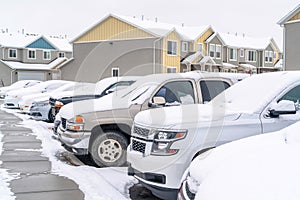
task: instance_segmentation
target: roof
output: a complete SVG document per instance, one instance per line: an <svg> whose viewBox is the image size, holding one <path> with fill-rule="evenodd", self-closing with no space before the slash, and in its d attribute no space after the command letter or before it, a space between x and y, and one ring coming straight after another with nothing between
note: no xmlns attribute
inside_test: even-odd
<svg viewBox="0 0 300 200"><path fill-rule="evenodd" d="M203 57L202 53L199 51L198 51L193 54L185 58L182 62L183 63L188 64L189 63L193 63L194 60L198 57L202 56Z"/></svg>
<svg viewBox="0 0 300 200"><path fill-rule="evenodd" d="M157 22L149 20L143 20L133 17L125 16L114 14L109 14L98 22L89 28L73 39L70 41L73 42L104 21L110 17L113 17L131 25L140 29L154 36L155 37L162 37L175 30L180 36L183 40L195 40L207 30L208 29L212 27L210 25L206 25L197 27L188 27L182 26L166 23Z"/></svg>
<svg viewBox="0 0 300 200"><path fill-rule="evenodd" d="M223 66L225 68L236 68L239 67L230 63L225 63L224 61Z"/></svg>
<svg viewBox="0 0 300 200"><path fill-rule="evenodd" d="M277 24L282 25L284 24L289 20L296 14L300 11L300 5L299 3L296 7L287 14L281 19L277 22Z"/></svg>
<svg viewBox="0 0 300 200"><path fill-rule="evenodd" d="M25 63L13 61L6 61L0 60L0 62L4 63L6 65L12 69L16 69L31 70L50 70L58 65L59 65L64 62L67 61L67 58L58 58L48 64L35 64Z"/></svg>
<svg viewBox="0 0 300 200"><path fill-rule="evenodd" d="M239 64L239 66L250 69L256 69L256 67L250 64Z"/></svg>
<svg viewBox="0 0 300 200"><path fill-rule="evenodd" d="M56 48L56 50L70 52L72 52L72 47L68 40L69 39L55 37L51 36L38 35L18 34L0 33L0 46L10 47L15 48L25 48L36 41L41 38L45 39L47 42Z"/></svg>
<svg viewBox="0 0 300 200"><path fill-rule="evenodd" d="M242 36L224 33L218 33L224 43L225 46L239 48L259 49L266 49L273 39L271 37L265 38L255 38L246 36ZM211 37L215 36L217 35L213 35ZM211 38L208 38L208 40L210 39L211 41Z"/></svg>

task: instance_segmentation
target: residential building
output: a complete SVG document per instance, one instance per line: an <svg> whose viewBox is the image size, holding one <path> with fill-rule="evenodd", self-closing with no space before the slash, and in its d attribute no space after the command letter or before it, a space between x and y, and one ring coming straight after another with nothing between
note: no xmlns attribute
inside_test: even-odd
<svg viewBox="0 0 300 200"><path fill-rule="evenodd" d="M60 65L72 58L72 47L66 38L64 38L30 34L20 34L0 33L0 78L4 85L9 85L19 80L32 79L46 81L44 80L60 79L60 75L57 69Z"/></svg>
<svg viewBox="0 0 300 200"><path fill-rule="evenodd" d="M278 23L283 29L283 68L286 70L300 70L300 64L299 66L300 60L299 52L300 50L300 4L297 6L283 17L283 18L278 21Z"/></svg>
<svg viewBox="0 0 300 200"><path fill-rule="evenodd" d="M102 78L111 76L134 75L145 75L155 73L173 73L191 70L189 65L183 64L180 62L195 52L206 52L204 41L215 32L211 26L187 27L183 25L173 25L145 19L140 19L133 17L127 17L113 14L109 14L94 25L79 35L71 41L73 46L73 59L69 62L60 67L62 78L66 80L87 81L97 81Z"/></svg>

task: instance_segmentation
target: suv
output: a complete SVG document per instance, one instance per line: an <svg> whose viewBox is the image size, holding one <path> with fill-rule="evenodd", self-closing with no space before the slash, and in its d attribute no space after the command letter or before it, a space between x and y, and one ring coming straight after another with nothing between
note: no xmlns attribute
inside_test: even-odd
<svg viewBox="0 0 300 200"><path fill-rule="evenodd" d="M233 81L225 76L221 77L219 73L184 73L180 74L156 74L143 77L127 88L96 100L88 100L71 103L63 107L58 114L61 121L57 133L59 138L67 150L77 154L90 154L93 161L99 166L123 166L126 162L126 150L130 140L131 128L134 116L140 111L164 106L170 106L184 104L190 104L201 103L209 101L219 93L229 87ZM246 75L240 75L245 79ZM234 83L238 80L234 78Z"/></svg>
<svg viewBox="0 0 300 200"><path fill-rule="evenodd" d="M129 174L134 176L146 187L151 190L154 195L164 199L176 199L177 192L180 187L183 174L193 159L198 155L210 149L225 143L247 137L278 130L283 128L300 120L299 102L300 98L300 72L274 72L254 75L234 85L220 94L210 102L204 105L186 105L169 108L159 108L159 109L143 111L135 116L131 137L131 142L128 148L127 157L129 164Z"/></svg>

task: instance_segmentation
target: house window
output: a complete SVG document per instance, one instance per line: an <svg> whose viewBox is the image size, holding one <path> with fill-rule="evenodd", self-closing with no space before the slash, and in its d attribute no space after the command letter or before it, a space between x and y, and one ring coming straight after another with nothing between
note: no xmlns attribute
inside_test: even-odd
<svg viewBox="0 0 300 200"><path fill-rule="evenodd" d="M215 45L214 44L210 44L209 47L209 56L213 58L215 57Z"/></svg>
<svg viewBox="0 0 300 200"><path fill-rule="evenodd" d="M51 55L50 51L44 51L43 54L43 59L46 60L50 60L51 59Z"/></svg>
<svg viewBox="0 0 300 200"><path fill-rule="evenodd" d="M182 50L183 52L187 52L188 50L188 43L187 42L183 42L182 45Z"/></svg>
<svg viewBox="0 0 300 200"><path fill-rule="evenodd" d="M177 42L175 41L168 41L167 46L167 54L170 55L177 55Z"/></svg>
<svg viewBox="0 0 300 200"><path fill-rule="evenodd" d="M15 49L9 49L8 53L8 57L11 58L16 58L17 56L17 50Z"/></svg>
<svg viewBox="0 0 300 200"><path fill-rule="evenodd" d="M256 51L250 50L249 49L246 53L246 60L251 62L255 62L256 60Z"/></svg>
<svg viewBox="0 0 300 200"><path fill-rule="evenodd" d="M176 73L177 72L177 68L175 67L167 67L167 73Z"/></svg>
<svg viewBox="0 0 300 200"><path fill-rule="evenodd" d="M112 68L112 77L119 77L119 68Z"/></svg>
<svg viewBox="0 0 300 200"><path fill-rule="evenodd" d="M236 60L237 58L237 50L235 49L230 48L229 51L229 59L232 60Z"/></svg>
<svg viewBox="0 0 300 200"><path fill-rule="evenodd" d="M202 52L202 43L198 43L198 52Z"/></svg>
<svg viewBox="0 0 300 200"><path fill-rule="evenodd" d="M273 61L273 55L274 55L273 51L269 51L269 62L272 63Z"/></svg>
<svg viewBox="0 0 300 200"><path fill-rule="evenodd" d="M59 58L61 58L65 57L65 53L63 52L59 52L58 55Z"/></svg>
<svg viewBox="0 0 300 200"><path fill-rule="evenodd" d="M28 50L28 59L36 59L36 51L34 50Z"/></svg>
<svg viewBox="0 0 300 200"><path fill-rule="evenodd" d="M221 45L216 45L216 58L219 58L220 60L221 56Z"/></svg>
<svg viewBox="0 0 300 200"><path fill-rule="evenodd" d="M244 49L240 49L240 57L244 57Z"/></svg>

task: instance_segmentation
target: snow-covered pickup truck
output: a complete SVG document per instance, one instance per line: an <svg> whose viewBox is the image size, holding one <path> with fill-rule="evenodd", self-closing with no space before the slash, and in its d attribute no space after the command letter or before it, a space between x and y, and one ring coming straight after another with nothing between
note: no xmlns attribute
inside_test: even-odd
<svg viewBox="0 0 300 200"><path fill-rule="evenodd" d="M90 154L94 162L99 166L121 166L126 163L126 150L130 140L130 134L134 116L142 110L164 106L169 106L183 104L191 104L207 102L239 79L242 79L249 76L242 74L229 74L190 72L192 73L172 74L156 74L143 77L125 89L118 91L95 100L88 100L80 101L68 104L62 107L58 114L61 119L61 122L57 130L58 137L66 149L77 154Z"/></svg>
<svg viewBox="0 0 300 200"><path fill-rule="evenodd" d="M173 107L167 107L143 111L137 114L134 120L131 137L131 142L127 151L127 159L129 163L129 175L134 175L143 185L151 190L153 194L164 199L176 199L177 192L180 187L183 174L193 159L198 155L210 149L225 143L242 138L278 130L283 128L300 120L299 102L300 98L300 72L273 72L252 76L232 86L220 94L207 104L199 105L185 105Z"/></svg>

